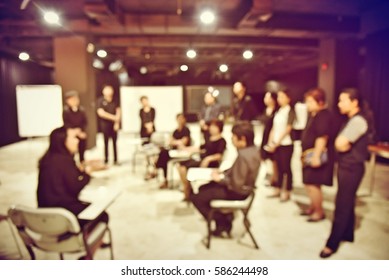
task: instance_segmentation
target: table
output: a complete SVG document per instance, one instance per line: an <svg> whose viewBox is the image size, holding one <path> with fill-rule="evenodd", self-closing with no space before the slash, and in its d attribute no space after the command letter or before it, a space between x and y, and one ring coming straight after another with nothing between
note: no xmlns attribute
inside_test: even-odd
<svg viewBox="0 0 389 280"><path fill-rule="evenodd" d="M98 189L81 191L79 199L86 202L92 203L80 213L78 215L78 219L89 220L93 220L95 219L112 204L121 193L121 191L117 189L113 189L106 187L99 187Z"/></svg>
<svg viewBox="0 0 389 280"><path fill-rule="evenodd" d="M372 195L374 184L375 176L374 176L376 161L376 157L379 156L384 158L389 159L389 144L385 143L379 143L372 145L368 145L368 151L369 151L371 155L369 163L370 177L370 186L369 195Z"/></svg>

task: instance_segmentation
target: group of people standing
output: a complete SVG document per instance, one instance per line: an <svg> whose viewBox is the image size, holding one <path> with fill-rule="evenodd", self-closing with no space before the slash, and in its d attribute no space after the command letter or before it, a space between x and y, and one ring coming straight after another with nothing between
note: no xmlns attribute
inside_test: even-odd
<svg viewBox="0 0 389 280"><path fill-rule="evenodd" d="M243 83L238 82L233 85L234 99L232 105L234 120L232 131L232 142L239 153L230 169L222 172L218 170L226 148L226 142L222 135L224 121L220 117L221 109L211 92L204 95L204 107L199 114L199 122L203 136L204 142L201 146L192 146L190 132L186 124L185 114L177 114L177 129L172 133L168 145L162 148L155 160L155 167L163 169L165 179L160 188L167 188L167 165L170 159L169 149L186 149L199 153L199 158L180 161L178 170L184 187L184 200L192 203L207 220L210 209L210 201L214 199L244 199L253 191L261 162L269 161L272 168L271 184L275 187L271 197L277 197L283 203L290 199L293 183L291 164L293 149L293 140L291 134L296 116L293 109L290 93L286 90L265 94L264 101L266 108L260 119L264 126L262 143L259 149L254 144L254 129L249 121L255 119L256 109ZM314 88L305 93L305 101L309 115L308 122L301 136L303 171L303 181L311 204L301 211L301 215L308 216L308 222L317 222L325 219L325 212L322 206L323 197L321 189L321 185L332 186L333 182L334 163L337 162L337 179L338 189L335 201L335 212L330 235L324 247L320 253L320 257L327 258L336 252L341 242L354 240L355 204L356 192L364 174L364 162L367 157L367 147L369 123L362 109L362 102L356 89L344 89L339 96L338 106L340 113L348 117L343 125L339 130L334 129L334 114L327 108L325 92L319 88ZM87 120L77 92L71 91L65 94L66 105L63 112L64 127L54 130L50 136L50 147L39 162L38 203L39 207L65 207L77 215L88 205L78 200L78 194L90 180L91 167L83 163L87 137L86 130ZM118 163L116 143L121 116L120 108L113 98L114 92L112 85L105 85L102 90L103 96L97 100L97 113L104 138L104 161L108 162L108 143L111 138L113 145L114 163ZM186 178L187 172L190 167L215 167L211 182L200 187L198 193L193 193ZM149 139L155 131L155 109L150 106L147 96L140 99L142 106L139 113L141 121L140 137ZM216 227L212 234L220 236L231 231L233 217L229 214L217 213L215 217ZM73 157L78 151L81 165L77 165ZM108 215L104 212L98 219L108 222ZM90 222L79 221L82 226Z"/></svg>
<svg viewBox="0 0 389 280"><path fill-rule="evenodd" d="M337 164L337 181L338 189L335 201L335 212L331 232L324 248L320 253L320 258L327 258L336 252L341 242L354 240L355 204L356 192L364 174L364 163L368 156L367 151L369 122L366 116L369 112L363 110L364 104L357 90L353 88L347 88L341 91L338 102L338 107L341 114L347 116L346 120L343 125L337 128L335 114L331 112L327 106L325 92L319 88L313 88L305 93L305 102L309 116L306 126L302 133L301 139L302 153L302 172L303 182L310 201L309 206L301 211L301 216L308 216L307 222L318 222L325 219L325 212L322 205L323 197L321 186L333 186L333 180L334 164ZM273 163L273 171L271 183L275 188L274 193L268 197L280 197L281 202L288 201L292 190L292 181L291 160L293 152L293 141L291 135L295 116L288 91L282 90L276 93L266 93L264 100L267 107L262 118L265 126L261 150L262 160L268 160Z"/></svg>

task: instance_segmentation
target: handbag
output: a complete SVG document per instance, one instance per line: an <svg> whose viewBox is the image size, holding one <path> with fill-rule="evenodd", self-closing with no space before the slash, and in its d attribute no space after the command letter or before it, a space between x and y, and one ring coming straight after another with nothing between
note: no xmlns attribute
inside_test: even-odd
<svg viewBox="0 0 389 280"><path fill-rule="evenodd" d="M305 150L302 154L302 160L303 166L309 166L311 165L311 161L314 153L314 148L312 148ZM320 155L320 166L328 162L328 152L326 148Z"/></svg>

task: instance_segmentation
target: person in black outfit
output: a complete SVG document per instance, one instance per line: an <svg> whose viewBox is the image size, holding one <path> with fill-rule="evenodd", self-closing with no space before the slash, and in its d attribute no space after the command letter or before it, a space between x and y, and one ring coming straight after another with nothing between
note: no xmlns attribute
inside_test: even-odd
<svg viewBox="0 0 389 280"><path fill-rule="evenodd" d="M184 187L184 200L189 202L189 197L191 190L190 184L187 179L187 170L192 167L219 167L226 147L226 141L222 136L223 126L223 122L219 120L212 120L209 126L210 136L209 141L203 144L199 147L190 147L184 148L191 152L196 153L200 153L200 159L191 159L181 162L179 166L179 171L180 177Z"/></svg>
<svg viewBox="0 0 389 280"><path fill-rule="evenodd" d="M143 144L149 143L150 138L152 133L155 132L155 124L154 124L156 112L154 108L150 106L149 101L147 96L143 96L139 99L142 105L142 109L141 107L139 114L141 122L141 126L140 133L141 138L147 138L147 140L143 142L145 143Z"/></svg>
<svg viewBox="0 0 389 280"><path fill-rule="evenodd" d="M103 97L99 98L97 102L97 112L100 128L104 136L104 153L105 159L104 161L107 165L108 161L108 147L109 139L112 139L114 156L114 164L118 164L117 149L117 133L119 129L120 122L121 116L121 111L118 105L117 106L113 99L114 92L113 87L109 85L105 85L102 91Z"/></svg>
<svg viewBox="0 0 389 280"><path fill-rule="evenodd" d="M264 97L264 103L266 107L263 113L259 118L259 122L260 121L264 127L260 149L260 153L262 161L266 163L269 161L271 162L271 167L267 166L266 170L267 169L265 178L267 182L264 182L270 185L274 185L277 181L277 167L276 163L274 159L274 153L269 152L264 148L268 142L271 129L272 129L274 116L277 111L279 107L277 100L277 93L273 92L267 92Z"/></svg>
<svg viewBox="0 0 389 280"><path fill-rule="evenodd" d="M340 92L338 105L340 112L348 117L346 124L342 127L335 140L335 148L337 152L338 167L337 171L338 189L335 201L335 209L331 232L324 248L320 253L320 258L328 258L337 251L340 244L343 241L354 242L355 204L356 194L363 177L365 169L365 161L368 156L368 123L361 109L363 104L356 89L352 88L348 88Z"/></svg>
<svg viewBox="0 0 389 280"><path fill-rule="evenodd" d="M81 191L90 181L90 173L93 171L91 166L82 167L78 167L73 158L78 149L78 145L79 141L77 137L78 132L77 129L72 129L62 127L52 130L50 136L50 142L48 150L39 161L39 170L37 194L38 207L61 207L67 209L76 216L84 210L89 204L78 199L78 196ZM82 228L88 227L91 228L99 221L109 222L107 213L103 212L96 220L92 221L79 219L79 223Z"/></svg>
<svg viewBox="0 0 389 280"><path fill-rule="evenodd" d="M332 186L333 182L334 157L333 148L334 135L333 128L333 120L331 112L326 107L326 99L325 92L319 88L314 88L305 93L305 102L310 115L306 127L302 133L301 142L303 155L306 154L308 149L313 149L312 157L308 161L303 158L303 182L309 198L310 198L310 203L309 207L300 213L304 216L309 216L307 222L317 222L323 220L325 216L322 205L323 195L322 197L321 185ZM328 160L323 163L320 156L326 152Z"/></svg>
<svg viewBox="0 0 389 280"><path fill-rule="evenodd" d="M77 136L79 140L79 144L78 148L79 158L80 163L84 163L85 157L84 159L84 155L86 148L86 143L87 135L85 130L87 125L87 118L84 109L80 104L80 100L78 92L73 90L65 93L65 101L66 105L64 106L63 115L63 120L65 128L77 128L78 132Z"/></svg>
<svg viewBox="0 0 389 280"><path fill-rule="evenodd" d="M168 163L170 159L169 152L170 149L180 149L189 146L191 143L190 135L190 131L186 124L186 120L185 115L181 113L176 116L178 127L174 131L170 139L169 144L167 148L161 148L160 153L156 162L156 168L162 168L164 176L164 182L160 185L160 189L165 189L168 187L167 180L167 171Z"/></svg>
<svg viewBox="0 0 389 280"><path fill-rule="evenodd" d="M231 168L223 172L216 169L212 174L213 181L200 187L197 194L192 193L190 199L203 217L207 220L211 209L210 202L215 199L232 200L245 200L254 188L260 165L260 158L258 149L254 143L254 131L252 125L248 122L239 122L232 127L232 143L237 149L238 155ZM219 212L214 215L216 227L212 235L221 236L225 231L229 236L232 228L233 214L224 214Z"/></svg>
<svg viewBox="0 0 389 280"><path fill-rule="evenodd" d="M220 104L216 103L216 99L215 96L213 96L211 92L207 92L204 96L204 104L198 117L201 130L203 134L204 141L207 142L210 136L209 131L209 122L212 120L216 119L220 119L222 111L222 108Z"/></svg>
<svg viewBox="0 0 389 280"><path fill-rule="evenodd" d="M234 118L235 121L251 121L255 119L257 115L257 111L252 99L249 95L246 94L246 87L243 83L238 81L234 83L233 88L233 92L235 96L233 99L232 108L232 114Z"/></svg>

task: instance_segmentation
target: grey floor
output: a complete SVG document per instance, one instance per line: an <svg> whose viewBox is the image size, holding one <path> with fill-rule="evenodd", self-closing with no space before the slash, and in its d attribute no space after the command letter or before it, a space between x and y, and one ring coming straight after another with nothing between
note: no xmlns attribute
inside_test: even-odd
<svg viewBox="0 0 389 280"><path fill-rule="evenodd" d="M258 180L257 194L250 215L252 230L259 245L259 250L253 249L251 242L247 235L238 242L238 237L242 232L241 216L237 214L234 224L232 239L213 238L210 250L206 249L202 242L206 232L205 222L195 209L182 202L183 194L179 189L159 190L157 180L147 182L143 180L144 164L142 157L138 157L135 173L132 169L131 160L135 147L132 134L120 133L118 143L120 166L110 166L108 170L96 172L88 188L90 190L98 190L102 187L119 189L123 192L108 209L113 237L115 259L126 260L168 260L172 259L187 260L193 259L204 260L211 259L224 260L235 259L239 260L250 259L281 260L293 259L300 260L312 260L319 259L318 255L330 232L336 191L336 180L333 187L323 187L325 201L326 219L318 223L308 223L299 213L300 207L307 204L308 200L301 182L300 147L296 141L293 159L294 187L292 198L288 203L281 203L276 199L266 198L272 192L269 187L263 186L264 165L262 166ZM330 259L361 260L389 260L389 166L378 163L375 172L375 182L373 194L369 196L370 174L368 169L358 192L356 211L357 219L355 234L355 242L342 244L338 252ZM36 205L37 161L48 146L47 138L35 138L0 148L0 214L6 214L8 207L13 204ZM0 259L29 259L23 247L20 255L8 223L3 220L0 224ZM232 162L236 154L230 142L230 127L226 127L224 134L228 143L228 151L221 168L227 168ZM103 149L101 135L97 135L97 146L86 154L87 159L101 159ZM101 249L96 254L95 259L109 259L108 249ZM39 259L58 259L56 254L37 252ZM199 132L196 126L191 126L192 133L198 140ZM67 255L66 259L73 259L79 256ZM175 180L179 176L173 172Z"/></svg>

